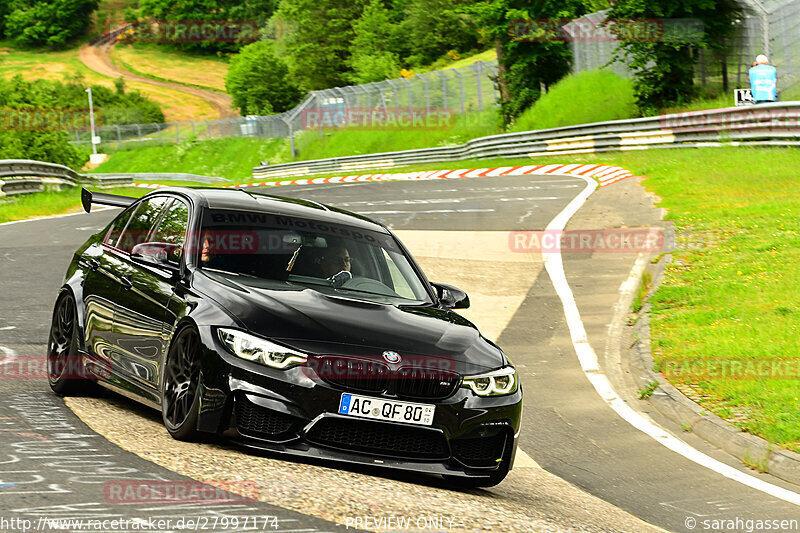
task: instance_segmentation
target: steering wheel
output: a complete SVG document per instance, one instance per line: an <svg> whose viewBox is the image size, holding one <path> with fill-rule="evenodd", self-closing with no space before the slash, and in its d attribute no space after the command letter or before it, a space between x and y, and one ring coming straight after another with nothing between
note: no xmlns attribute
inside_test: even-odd
<svg viewBox="0 0 800 533"><path fill-rule="evenodd" d="M400 296L386 285L378 281L368 277L356 276L343 283L342 288L374 293L391 296Z"/></svg>

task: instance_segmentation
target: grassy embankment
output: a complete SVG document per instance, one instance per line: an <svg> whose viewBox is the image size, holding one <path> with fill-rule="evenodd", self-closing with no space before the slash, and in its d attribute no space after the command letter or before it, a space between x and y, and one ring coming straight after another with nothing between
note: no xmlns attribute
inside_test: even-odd
<svg viewBox="0 0 800 533"><path fill-rule="evenodd" d="M291 161L288 140L260 140L232 138L201 142L188 141L179 145L139 148L114 152L108 162L97 168L96 172L122 172L173 171L180 167L185 172L207 175L219 175L222 167L230 168L230 172L222 176L238 182L252 181L251 168L263 160L278 163ZM452 128L425 130L329 130L300 132L295 139L299 160L303 160L440 146L455 146L474 138L501 132L495 110L458 114ZM631 117L634 112L630 82L606 73L591 72L568 78L556 86L516 122L520 130L542 127L558 127L592 121L592 115L604 120ZM606 92L598 90L583 90L584 81L589 87L612 85L615 89L616 97L609 100ZM560 100L570 101L575 108L582 109L581 113L569 113L559 105ZM218 160L207 156L208 152L220 154Z"/></svg>

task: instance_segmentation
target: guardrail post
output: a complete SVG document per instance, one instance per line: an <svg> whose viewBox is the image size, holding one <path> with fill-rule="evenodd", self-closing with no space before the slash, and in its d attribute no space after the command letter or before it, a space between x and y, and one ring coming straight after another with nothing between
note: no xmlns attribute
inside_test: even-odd
<svg viewBox="0 0 800 533"><path fill-rule="evenodd" d="M122 147L122 143L120 127L118 125L114 125L115 128L117 133L118 143L118 147L120 148Z"/></svg>
<svg viewBox="0 0 800 533"><path fill-rule="evenodd" d="M463 113L465 112L465 99L464 84L463 75L458 69L451 68L457 75L459 80L460 94L460 112Z"/></svg>
<svg viewBox="0 0 800 533"><path fill-rule="evenodd" d="M174 124L176 128L176 144L180 143L180 137L179 124L180 123L176 122Z"/></svg>
<svg viewBox="0 0 800 533"><path fill-rule="evenodd" d="M195 137L196 137L195 123L191 120L189 120L190 125L191 123L192 132L192 136Z"/></svg>
<svg viewBox="0 0 800 533"><path fill-rule="evenodd" d="M161 144L161 132L160 125L156 123L153 123L157 130L157 138L158 144Z"/></svg>
<svg viewBox="0 0 800 533"><path fill-rule="evenodd" d="M141 125L137 123L138 124L135 124L137 131L138 140L141 144L142 139L141 126Z"/></svg>

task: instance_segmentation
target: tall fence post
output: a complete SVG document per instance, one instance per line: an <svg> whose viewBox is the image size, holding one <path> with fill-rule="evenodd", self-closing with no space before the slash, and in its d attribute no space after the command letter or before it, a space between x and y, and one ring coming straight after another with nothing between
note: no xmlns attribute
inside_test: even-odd
<svg viewBox="0 0 800 533"><path fill-rule="evenodd" d="M118 148L122 148L122 141L120 128L118 125L114 125L115 129L116 128L118 143Z"/></svg>
<svg viewBox="0 0 800 533"><path fill-rule="evenodd" d="M481 111L483 110L482 94L481 79L482 63L483 62L479 61L474 64L473 69L476 74L476 85L478 104L478 110Z"/></svg>
<svg viewBox="0 0 800 533"><path fill-rule="evenodd" d="M428 80L420 73L417 77L421 79L423 83L426 103L426 118L430 113L430 102L429 87Z"/></svg>
<svg viewBox="0 0 800 533"><path fill-rule="evenodd" d="M460 97L460 112L463 113L465 112L465 96L463 74L459 70L452 68L450 70L454 71L458 77L459 81Z"/></svg>
<svg viewBox="0 0 800 533"><path fill-rule="evenodd" d="M390 80L386 80L386 81L390 86L393 90L394 97L395 103L395 112L398 116L399 114L399 100L398 89L396 85Z"/></svg>
<svg viewBox="0 0 800 533"><path fill-rule="evenodd" d="M443 71L439 70L440 71L436 71L442 82L442 108L445 109L447 108L447 81Z"/></svg>
<svg viewBox="0 0 800 533"><path fill-rule="evenodd" d="M413 117L413 104L412 89L411 84L407 78L401 78L406 85L407 86L408 100L408 105L409 111L412 115Z"/></svg>

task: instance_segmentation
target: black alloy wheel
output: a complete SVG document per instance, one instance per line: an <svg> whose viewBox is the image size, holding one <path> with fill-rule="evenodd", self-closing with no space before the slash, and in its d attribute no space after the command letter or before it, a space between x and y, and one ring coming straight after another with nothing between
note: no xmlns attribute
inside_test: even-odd
<svg viewBox="0 0 800 533"><path fill-rule="evenodd" d="M172 437L178 440L194 440L197 436L197 422L199 406L199 398L198 394L200 374L200 340L199 335L193 327L186 327L180 331L174 339L169 351L165 367L164 387L162 401L162 416L165 426Z"/></svg>
<svg viewBox="0 0 800 533"><path fill-rule="evenodd" d="M48 342L47 358L48 380L51 389L58 394L64 395L73 394L82 390L86 390L89 380L85 378L83 368L77 348L77 315L75 301L71 294L65 294L58 301L54 310Z"/></svg>

